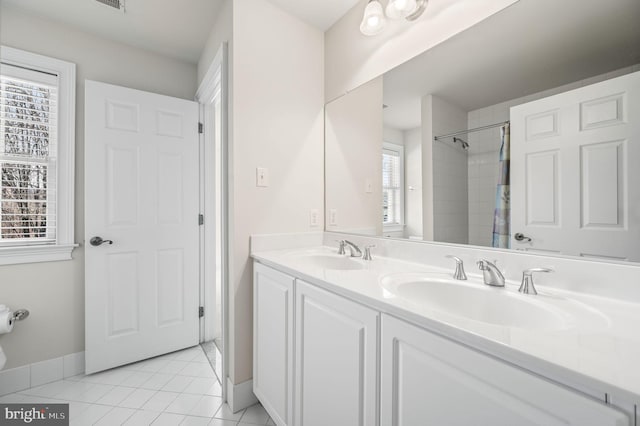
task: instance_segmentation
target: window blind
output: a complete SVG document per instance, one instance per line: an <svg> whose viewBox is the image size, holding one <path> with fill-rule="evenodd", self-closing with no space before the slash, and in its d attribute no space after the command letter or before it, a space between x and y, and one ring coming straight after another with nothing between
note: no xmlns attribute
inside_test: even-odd
<svg viewBox="0 0 640 426"><path fill-rule="evenodd" d="M401 211L402 213L401 205L402 201L401 192L401 172L402 174L400 152L387 149L383 149L382 163L383 215L383 224L402 224Z"/></svg>
<svg viewBox="0 0 640 426"><path fill-rule="evenodd" d="M56 166L57 148L57 76L12 66L3 63L0 76L0 169L1 173L0 186L0 246L56 243L56 194L57 172Z"/></svg>

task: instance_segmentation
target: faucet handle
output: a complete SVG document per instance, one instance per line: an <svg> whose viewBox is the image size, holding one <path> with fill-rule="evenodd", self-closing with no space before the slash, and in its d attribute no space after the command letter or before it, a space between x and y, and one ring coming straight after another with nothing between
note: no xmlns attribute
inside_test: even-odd
<svg viewBox="0 0 640 426"><path fill-rule="evenodd" d="M478 260L476 263L479 269L483 271L487 269L487 264L491 263L491 262L484 260Z"/></svg>
<svg viewBox="0 0 640 426"><path fill-rule="evenodd" d="M482 260L477 261L478 268L483 272L484 283L491 286L501 287L505 287L505 277L496 265L497 261L491 262L485 259L480 259Z"/></svg>
<svg viewBox="0 0 640 426"><path fill-rule="evenodd" d="M345 253L345 251L346 241L344 240L334 240L339 243L339 246L337 254L342 255L346 254Z"/></svg>
<svg viewBox="0 0 640 426"><path fill-rule="evenodd" d="M495 267L497 270L497 266L498 260L494 260L493 262L490 261L485 259L481 259L476 262L477 265L479 269L484 271L490 267Z"/></svg>
<svg viewBox="0 0 640 426"><path fill-rule="evenodd" d="M371 254L371 248L376 248L376 246L374 243L373 245L369 245L364 247L364 252L363 257L362 255L363 260L367 260L369 261L373 260Z"/></svg>
<svg viewBox="0 0 640 426"><path fill-rule="evenodd" d="M518 291L524 294L531 294L536 295L538 294L535 288L533 278L533 273L536 272L546 272L544 273L554 272L554 268L531 268L523 271L523 275L521 284Z"/></svg>
<svg viewBox="0 0 640 426"><path fill-rule="evenodd" d="M457 280L467 280L467 277L465 273L464 268L463 260L460 258L456 256L452 255L447 255L444 257L454 259L456 263L456 266L455 271L453 275L453 278Z"/></svg>

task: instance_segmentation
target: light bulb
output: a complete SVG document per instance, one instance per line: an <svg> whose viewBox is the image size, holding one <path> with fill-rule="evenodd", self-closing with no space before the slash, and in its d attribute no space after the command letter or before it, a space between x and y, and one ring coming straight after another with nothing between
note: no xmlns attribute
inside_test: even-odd
<svg viewBox="0 0 640 426"><path fill-rule="evenodd" d="M381 3L377 0L371 0L367 5L365 9L363 19L360 26L360 30L364 35L371 36L379 34L384 29L386 21Z"/></svg>
<svg viewBox="0 0 640 426"><path fill-rule="evenodd" d="M405 18L410 15L416 10L417 6L417 0L390 0L387 6L386 11L386 15L391 19L400 19Z"/></svg>

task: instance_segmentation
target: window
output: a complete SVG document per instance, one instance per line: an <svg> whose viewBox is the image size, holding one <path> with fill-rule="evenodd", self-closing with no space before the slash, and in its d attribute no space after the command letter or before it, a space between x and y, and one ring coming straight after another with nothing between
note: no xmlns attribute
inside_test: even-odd
<svg viewBox="0 0 640 426"><path fill-rule="evenodd" d="M388 143L384 143L382 154L382 188L383 210L383 225L386 231L402 231L404 222L404 149L402 146Z"/></svg>
<svg viewBox="0 0 640 426"><path fill-rule="evenodd" d="M73 167L75 103L75 65L61 61L2 46L0 57L0 264L7 264L70 259L73 246Z"/></svg>

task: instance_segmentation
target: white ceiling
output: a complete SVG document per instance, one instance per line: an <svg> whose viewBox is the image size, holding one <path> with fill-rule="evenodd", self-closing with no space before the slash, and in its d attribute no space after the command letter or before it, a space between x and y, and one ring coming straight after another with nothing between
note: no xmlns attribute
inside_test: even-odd
<svg viewBox="0 0 640 426"><path fill-rule="evenodd" d="M436 47L386 73L384 77L384 103L389 106L384 111L385 124L398 129L409 129L421 126L420 109L422 95L435 94L467 111L473 110L549 89L635 64L640 62L640 0L585 1L581 0L521 0L513 5Z"/></svg>
<svg viewBox="0 0 640 426"><path fill-rule="evenodd" d="M31 12L98 35L105 38L155 52L163 55L192 63L197 63L221 4L221 0L125 0L126 9L125 13L92 0L2 0L2 6L11 5L25 9Z"/></svg>
<svg viewBox="0 0 640 426"><path fill-rule="evenodd" d="M126 12L124 13L93 0L1 0L2 7L9 6L18 7L47 18L72 26L108 39L155 52L170 57L192 63L197 63L216 17L222 4L222 0L125 0ZM324 31L330 27L360 0L268 0L277 6L315 27Z"/></svg>
<svg viewBox="0 0 640 426"><path fill-rule="evenodd" d="M272 3L278 6L284 10L323 31L327 30L349 10L359 2L359 0L268 0Z"/></svg>

